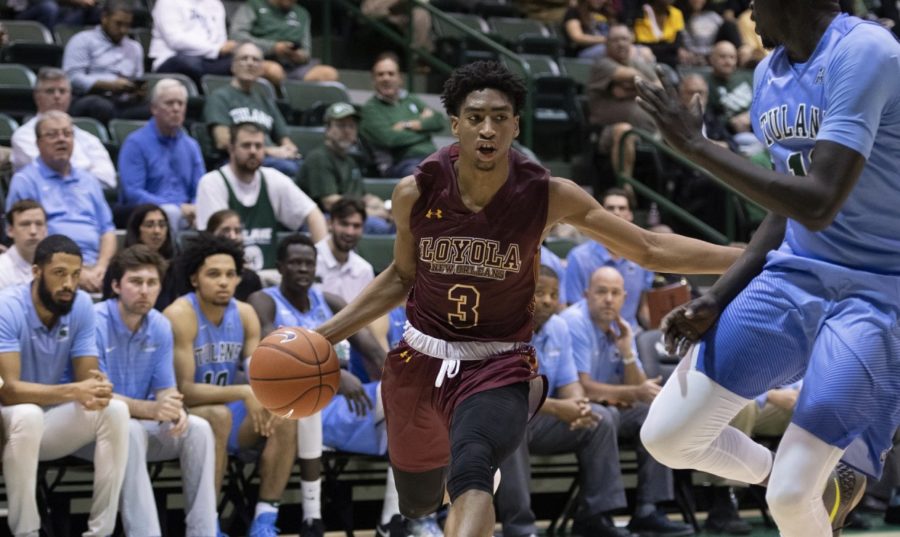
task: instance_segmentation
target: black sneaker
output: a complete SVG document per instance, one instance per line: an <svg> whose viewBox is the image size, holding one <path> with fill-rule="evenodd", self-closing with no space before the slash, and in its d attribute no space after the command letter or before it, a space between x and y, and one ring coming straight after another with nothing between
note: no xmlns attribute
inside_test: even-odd
<svg viewBox="0 0 900 537"><path fill-rule="evenodd" d="M695 533L693 528L688 525L670 520L663 512L657 510L649 515L642 517L633 517L628 525L628 529L632 532L644 537L678 537L692 535Z"/></svg>
<svg viewBox="0 0 900 537"><path fill-rule="evenodd" d="M737 507L737 500L731 487L715 487L711 488L712 503L704 526L704 530L712 533L732 535L749 535L752 531L752 526L747 522L741 519Z"/></svg>
<svg viewBox="0 0 900 537"><path fill-rule="evenodd" d="M739 517L733 518L715 517L710 515L704 523L704 531L711 533L733 535L749 535L752 531L752 526L747 522Z"/></svg>
<svg viewBox="0 0 900 537"><path fill-rule="evenodd" d="M377 524L375 530L376 537L407 537L404 521L402 515L398 514L394 514L388 523L384 525L380 524Z"/></svg>
<svg viewBox="0 0 900 537"><path fill-rule="evenodd" d="M577 520L573 522L572 530L572 534L584 537L632 537L632 533L625 529L617 527L614 523L611 518L605 515L599 515L586 520Z"/></svg>
<svg viewBox="0 0 900 537"><path fill-rule="evenodd" d="M307 519L302 522L299 537L324 537L324 533L325 533L323 521L320 519Z"/></svg>
<svg viewBox="0 0 900 537"><path fill-rule="evenodd" d="M823 501L831 522L834 537L842 535L841 531L849 514L861 499L865 491L866 481L866 476L840 461L829 478L823 496Z"/></svg>

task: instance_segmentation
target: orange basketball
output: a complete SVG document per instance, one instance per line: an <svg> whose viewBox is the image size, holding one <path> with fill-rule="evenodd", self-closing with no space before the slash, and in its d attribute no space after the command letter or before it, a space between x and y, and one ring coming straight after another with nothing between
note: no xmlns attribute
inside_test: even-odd
<svg viewBox="0 0 900 537"><path fill-rule="evenodd" d="M340 379L340 362L332 346L322 335L300 327L283 327L274 331L261 340L250 359L248 375L252 391L261 404L270 411L285 418L300 419L316 413L323 409L337 392Z"/></svg>

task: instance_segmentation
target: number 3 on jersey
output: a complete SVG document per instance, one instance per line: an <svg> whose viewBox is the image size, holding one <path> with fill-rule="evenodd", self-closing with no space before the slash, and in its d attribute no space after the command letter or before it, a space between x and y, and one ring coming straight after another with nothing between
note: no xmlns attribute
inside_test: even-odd
<svg viewBox="0 0 900 537"><path fill-rule="evenodd" d="M478 309L480 302L480 292L473 285L457 284L448 290L448 300L456 304L456 311L447 314L449 324L458 329L465 329L472 328L478 325Z"/></svg>

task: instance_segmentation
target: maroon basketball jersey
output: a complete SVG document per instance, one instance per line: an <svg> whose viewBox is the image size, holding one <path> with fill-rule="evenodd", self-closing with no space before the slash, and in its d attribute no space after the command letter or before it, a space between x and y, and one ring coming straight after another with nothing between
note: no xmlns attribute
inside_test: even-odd
<svg viewBox="0 0 900 537"><path fill-rule="evenodd" d="M454 164L458 157L458 145L453 145L442 149L421 163L415 174L420 195L410 214L410 227L417 246L416 278L407 303L407 315L411 325L426 334L448 341L478 341L529 342L533 332L534 291L539 267L536 259L547 217L549 178L547 170L512 149L509 153L509 177L488 204L480 212L472 213L464 204L460 196Z"/></svg>

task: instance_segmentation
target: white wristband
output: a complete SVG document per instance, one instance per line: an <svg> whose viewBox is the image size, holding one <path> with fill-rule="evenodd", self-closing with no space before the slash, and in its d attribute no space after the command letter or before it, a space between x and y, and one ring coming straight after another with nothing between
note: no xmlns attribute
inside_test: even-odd
<svg viewBox="0 0 900 537"><path fill-rule="evenodd" d="M635 355L632 354L632 355L625 357L622 358L622 362L624 366L630 365L636 363L637 359Z"/></svg>

